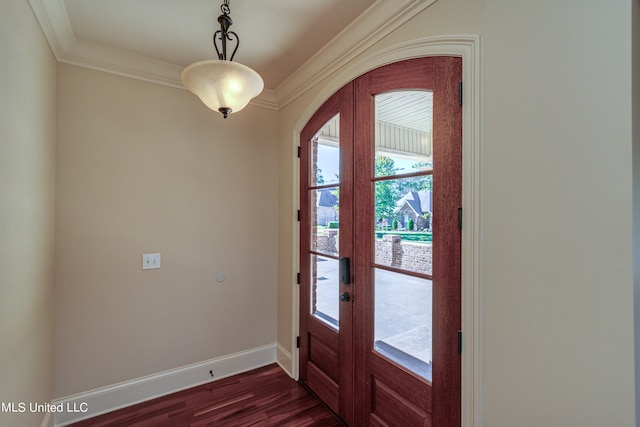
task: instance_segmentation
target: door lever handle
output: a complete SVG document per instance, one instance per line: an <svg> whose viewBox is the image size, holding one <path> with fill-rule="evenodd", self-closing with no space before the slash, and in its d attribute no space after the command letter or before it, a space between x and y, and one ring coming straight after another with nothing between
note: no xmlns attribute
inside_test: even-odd
<svg viewBox="0 0 640 427"><path fill-rule="evenodd" d="M347 302L351 300L351 298L348 292L345 292L339 296L340 301L343 302Z"/></svg>
<svg viewBox="0 0 640 427"><path fill-rule="evenodd" d="M351 284L350 258L345 257L339 259L339 274L340 284Z"/></svg>

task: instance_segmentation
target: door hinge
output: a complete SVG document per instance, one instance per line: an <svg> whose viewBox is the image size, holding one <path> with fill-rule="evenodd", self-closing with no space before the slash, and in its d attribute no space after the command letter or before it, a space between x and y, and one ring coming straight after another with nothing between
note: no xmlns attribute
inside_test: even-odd
<svg viewBox="0 0 640 427"><path fill-rule="evenodd" d="M297 336L296 339L296 348L300 348L300 336Z"/></svg>
<svg viewBox="0 0 640 427"><path fill-rule="evenodd" d="M464 82L460 81L458 86L458 90L459 92L458 97L459 105L462 105L463 103L463 83Z"/></svg>
<svg viewBox="0 0 640 427"><path fill-rule="evenodd" d="M299 145L297 148L297 157L300 158L301 156L301 148Z"/></svg>
<svg viewBox="0 0 640 427"><path fill-rule="evenodd" d="M459 207L458 210L458 229L461 230L462 230L462 207Z"/></svg>
<svg viewBox="0 0 640 427"><path fill-rule="evenodd" d="M458 354L462 354L462 331L459 330L458 333Z"/></svg>
<svg viewBox="0 0 640 427"><path fill-rule="evenodd" d="M296 281L297 279L297 284L300 285L300 277L301 277L299 272L297 273L297 277Z"/></svg>
<svg viewBox="0 0 640 427"><path fill-rule="evenodd" d="M299 210L297 210L297 221L299 222L301 219L301 211Z"/></svg>

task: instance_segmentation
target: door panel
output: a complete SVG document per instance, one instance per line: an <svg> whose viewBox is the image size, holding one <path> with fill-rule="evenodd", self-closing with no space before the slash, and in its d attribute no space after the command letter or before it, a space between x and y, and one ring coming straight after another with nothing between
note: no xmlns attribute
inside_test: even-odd
<svg viewBox="0 0 640 427"><path fill-rule="evenodd" d="M315 392L336 414L349 423L353 423L352 326L352 306L351 302L339 303L339 295L351 291L349 286L338 282L338 264L340 257L352 257L352 198L353 102L353 86L351 82L333 95L316 113L302 131L300 149L301 191L300 195L301 203L300 219L301 227L300 267L301 273L300 296L300 380Z"/></svg>
<svg viewBox="0 0 640 427"><path fill-rule="evenodd" d="M301 134L301 192L300 379L329 405L348 425L460 426L460 356L458 352L458 331L460 327L460 260L461 236L457 221L461 198L461 107L458 102L458 84L461 78L461 58L435 57L398 62L366 73L337 92L315 114ZM339 280L340 258L351 259L350 284ZM339 149L339 172L330 171L329 159L331 150Z"/></svg>
<svg viewBox="0 0 640 427"><path fill-rule="evenodd" d="M461 206L462 178L462 108L459 102L459 84L461 80L462 62L460 58L442 58L437 61L436 85L439 89L438 96L434 96L434 187L442 189L434 194L434 233L433 237L434 253L433 261L434 301L434 330L443 332L434 335L434 360L441 361L439 368L434 361L433 382L434 386L434 426L445 425L460 425L461 394L460 390L461 376L461 359L458 350L458 339L457 334L461 329L461 231L458 226L458 210Z"/></svg>
<svg viewBox="0 0 640 427"><path fill-rule="evenodd" d="M402 425L393 414L412 414L414 425L455 426L460 424L460 357L457 346L457 335L460 325L460 231L457 225L458 209L461 205L461 107L458 102L458 84L461 78L461 59L451 57L433 57L400 62L369 72L355 81L355 109L356 129L354 134L355 156L365 159L355 169L354 216L359 219L354 228L355 239L359 242L354 249L355 278L357 282L355 316L356 355L364 355L364 363L356 365L356 399L360 399L355 418L364 425L382 422L392 425ZM423 179L432 178L431 228L432 232L432 272L380 263L371 254L376 246L375 231L376 186L402 178ZM381 150L376 126L370 122L376 115L377 96L405 90L409 93L417 90L433 96L432 167L395 173L392 178L383 178L376 170L376 153ZM415 340L404 348L389 338L383 349L376 337L376 305L382 313L394 302L377 286L382 270L391 270L396 276L387 286L394 287L391 298L396 298L409 281L419 279L431 282L432 296L414 297L425 312L432 311L432 318L421 322L422 336L428 338L430 331L432 339L431 361L412 356L428 353L429 342L423 342L420 349ZM404 257L409 251L401 246L399 252ZM394 390L395 396L383 391L381 401L380 390ZM430 156L428 150L422 150L422 158ZM405 303L404 315L412 309ZM406 331L420 337L419 331ZM389 353L390 348L396 351L395 357ZM404 379L399 383L391 383L398 378ZM405 152L419 151L409 147ZM395 139L408 139L397 135Z"/></svg>
<svg viewBox="0 0 640 427"><path fill-rule="evenodd" d="M422 426L431 425L431 388L425 386L412 375L400 370L396 370L389 366L385 359L373 353L371 359L372 367L376 375L372 376L372 409L369 419L365 421L372 425ZM404 393L398 392L407 388L416 390L417 394L408 399ZM422 402L416 405L415 401ZM367 425L365 422L360 425Z"/></svg>

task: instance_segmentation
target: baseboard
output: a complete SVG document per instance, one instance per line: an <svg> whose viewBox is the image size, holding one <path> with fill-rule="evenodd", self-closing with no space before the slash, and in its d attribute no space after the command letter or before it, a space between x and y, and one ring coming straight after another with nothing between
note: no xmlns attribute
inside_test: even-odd
<svg viewBox="0 0 640 427"><path fill-rule="evenodd" d="M52 413L53 412L47 412L41 424L41 427L54 427L54 417Z"/></svg>
<svg viewBox="0 0 640 427"><path fill-rule="evenodd" d="M255 348L151 375L55 400L51 403L64 410L55 414L55 427L63 426L162 396L241 373L276 362L276 343ZM210 376L209 371L213 371L214 377Z"/></svg>
<svg viewBox="0 0 640 427"><path fill-rule="evenodd" d="M295 378L292 371L292 355L285 347L278 343L277 346L277 363L291 378Z"/></svg>

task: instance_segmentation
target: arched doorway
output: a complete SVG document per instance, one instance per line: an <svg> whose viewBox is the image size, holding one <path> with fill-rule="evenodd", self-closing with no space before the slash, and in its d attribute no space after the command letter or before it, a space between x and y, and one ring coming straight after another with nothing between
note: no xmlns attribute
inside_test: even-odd
<svg viewBox="0 0 640 427"><path fill-rule="evenodd" d="M459 219L461 202L462 108L459 102L462 60L455 57L427 57L399 62L373 70L344 86L320 107L301 132L300 227L300 379L350 425L460 425L460 357L459 350L461 261L461 238ZM324 221L328 209L334 209L337 221ZM415 224L428 218L430 231Z"/></svg>

